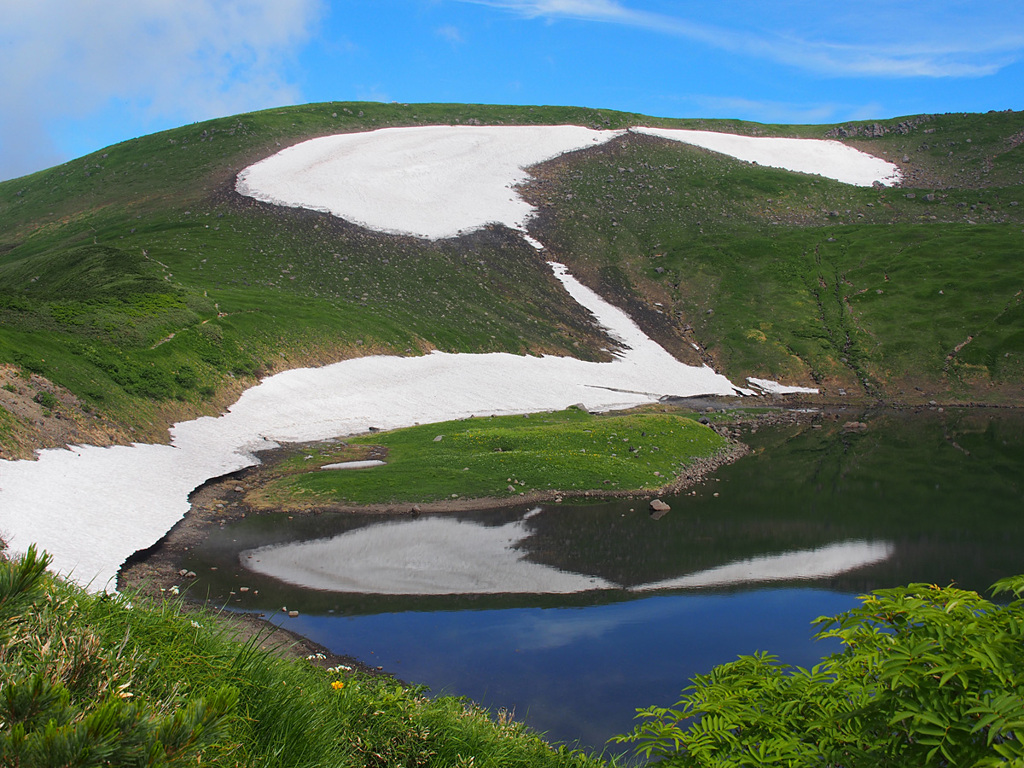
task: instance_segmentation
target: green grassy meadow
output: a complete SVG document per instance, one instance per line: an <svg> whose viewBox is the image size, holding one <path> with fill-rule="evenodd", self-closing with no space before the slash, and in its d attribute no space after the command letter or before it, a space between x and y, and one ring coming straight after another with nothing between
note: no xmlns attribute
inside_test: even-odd
<svg viewBox="0 0 1024 768"><path fill-rule="evenodd" d="M238 171L278 149L315 136L395 126L438 124L578 124L605 130L639 124L718 130L765 136L840 137L849 144L902 164L907 179L901 188L856 188L816 177L752 165L685 145L635 134L543 164L523 192L541 211L531 229L583 281L623 307L656 339L686 362L711 364L738 382L751 375L822 387L826 399L1020 403L1024 352L1024 264L1018 256L1024 239L1022 114L1012 112L896 118L871 126L772 126L732 121L671 120L586 108L419 104L328 103L276 109L213 120L127 141L45 171L0 183L0 362L64 388L89 411L149 439L160 439L172 420L218 411L239 391L268 373L374 353L418 355L429 351L551 353L602 361L610 342L561 288L531 247L500 226L438 243L373 233L323 214L264 205L233 193ZM32 444L33 426L16 417L10 430L24 444Z"/></svg>
<svg viewBox="0 0 1024 768"><path fill-rule="evenodd" d="M711 457L726 447L727 441L708 426L675 414L642 412L623 415L594 415L573 407L563 412L458 420L350 438L343 443L325 443L299 452L269 469L270 480L247 500L260 506L277 507L293 504L375 504L432 502L455 498L505 498L538 492L578 494L595 488L607 492L658 489L671 483L680 471L696 459ZM372 456L384 456L385 465L362 469L319 469L324 465L365 459Z"/></svg>

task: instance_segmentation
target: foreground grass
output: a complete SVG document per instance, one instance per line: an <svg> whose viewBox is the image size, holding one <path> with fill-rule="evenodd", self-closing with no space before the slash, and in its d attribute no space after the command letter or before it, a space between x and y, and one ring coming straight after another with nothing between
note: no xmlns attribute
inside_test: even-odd
<svg viewBox="0 0 1024 768"><path fill-rule="evenodd" d="M622 415L592 415L575 407L564 411L523 416L471 418L352 438L346 442L324 444L279 463L272 471L275 476L251 501L268 506L296 503L341 502L356 504L435 501L457 497L508 497L533 492L581 493L588 490L619 491L654 489L670 484L683 468L698 459L710 457L726 447L727 441L707 426L676 414L639 412ZM386 465L358 470L320 470L322 466L386 455Z"/></svg>
<svg viewBox="0 0 1024 768"><path fill-rule="evenodd" d="M39 572L41 560L30 555L21 564L0 562L0 764L16 766L93 765L186 765L286 767L345 766L601 766L603 761L566 748L553 749L536 734L502 714L495 718L462 698L427 699L422 689L405 687L388 678L367 677L341 668L326 671L303 660L288 660L231 639L211 613L182 613L178 603L133 601L124 596L89 595L77 587Z"/></svg>

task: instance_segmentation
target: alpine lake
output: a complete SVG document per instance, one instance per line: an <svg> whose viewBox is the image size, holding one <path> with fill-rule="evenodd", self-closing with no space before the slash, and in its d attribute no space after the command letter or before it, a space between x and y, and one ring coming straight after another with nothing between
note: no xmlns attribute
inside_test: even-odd
<svg viewBox="0 0 1024 768"><path fill-rule="evenodd" d="M367 586L311 589L246 567L255 555L316 540L321 552L337 544L344 568L361 567L345 543L370 532L385 550L390 532L409 532L433 517L323 514L281 521L277 515L255 515L211 530L200 546L190 549L182 566L199 574L190 591L230 610L261 614L339 654L347 654L439 694L466 696L496 711L508 709L552 741L620 754L625 749L606 740L633 729L637 707L673 705L691 678L742 654L766 651L793 665L810 666L840 646L813 638L813 620L852 608L862 593L919 581L985 592L999 578L1024 572L1024 413L1016 408L935 408L816 411L791 424L741 428L740 439L752 449L748 455L716 472L701 484L666 499L672 511L652 516L645 498L526 505L445 515L450 537L512 530L515 554L525 562L592 579L596 588L563 593L375 594ZM290 619L281 606L299 613Z"/></svg>

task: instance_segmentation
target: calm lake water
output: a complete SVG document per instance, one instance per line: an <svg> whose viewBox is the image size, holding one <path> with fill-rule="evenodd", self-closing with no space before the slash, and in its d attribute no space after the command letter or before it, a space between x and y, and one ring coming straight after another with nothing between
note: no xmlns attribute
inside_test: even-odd
<svg viewBox="0 0 1024 768"><path fill-rule="evenodd" d="M465 527L444 529L453 537L506 536L531 567L586 576L602 588L569 594L381 595L350 592L345 570L368 571L362 560L382 551L430 565L410 543L418 540L409 518L383 522L380 517L323 515L307 518L253 517L214 532L185 565L201 575L193 589L235 609L281 616L282 605L301 613L285 625L340 653L349 654L437 692L464 695L495 709L506 708L553 740L600 749L611 735L630 730L637 706L674 704L689 678L742 654L765 650L792 664L811 665L838 646L812 641L812 620L851 608L861 592L922 580L984 591L1000 577L1024 572L1024 413L992 409L944 409L919 412L850 412L815 416L815 423L761 429L743 435L754 453L721 471L693 493L667 499L673 511L655 521L639 499L582 505L552 504L533 511L525 507L446 517ZM321 577L338 579L333 589L306 589L245 568L269 546L286 547L317 540ZM367 552L351 544L364 539L376 542ZM843 429L845 422L866 422L864 430ZM337 546L337 558L322 554Z"/></svg>

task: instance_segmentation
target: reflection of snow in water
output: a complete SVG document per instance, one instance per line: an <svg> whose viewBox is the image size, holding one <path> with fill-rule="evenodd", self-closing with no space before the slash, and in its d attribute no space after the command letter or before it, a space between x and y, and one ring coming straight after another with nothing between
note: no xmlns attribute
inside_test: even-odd
<svg viewBox="0 0 1024 768"><path fill-rule="evenodd" d="M600 589L623 589L620 585L589 575L570 572L526 560L526 550L520 548L530 534L523 520L495 527L440 516L372 525L329 538L257 548L240 553L241 563L248 569L300 587L339 592L396 595L430 595L520 593L567 593ZM633 591L680 589L787 580L804 580L830 577L884 560L892 554L892 544L850 541L813 549L758 557L679 577L632 587Z"/></svg>
<svg viewBox="0 0 1024 768"><path fill-rule="evenodd" d="M806 580L826 578L883 561L889 558L894 552L894 545L888 542L849 541L817 548L756 557L739 561L688 575L634 587L634 591L647 591L663 589L680 589L790 580Z"/></svg>
<svg viewBox="0 0 1024 768"><path fill-rule="evenodd" d="M592 576L566 572L527 561L516 546L530 534L523 520L495 527L491 527L438 516L409 521L393 522L366 527L331 538L255 549L240 554L241 563L251 570L306 588L334 591L396 595L428 595L520 593L567 593L615 587L610 583Z"/></svg>

